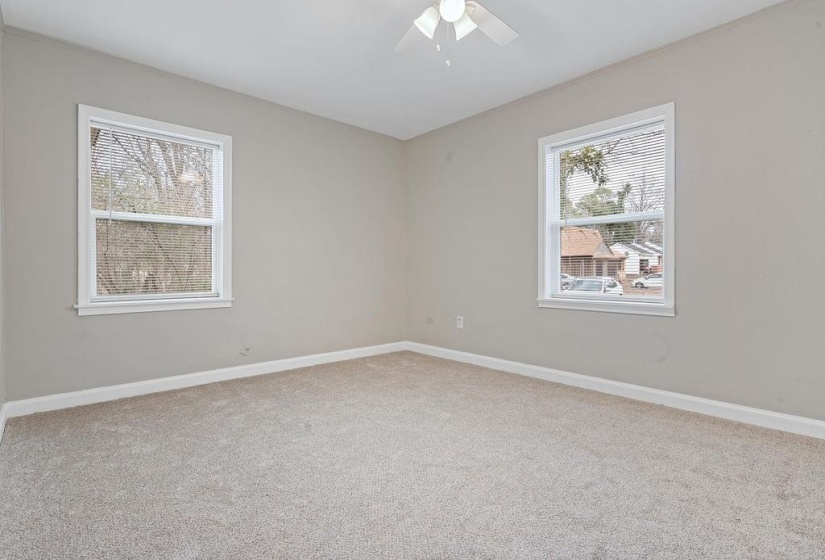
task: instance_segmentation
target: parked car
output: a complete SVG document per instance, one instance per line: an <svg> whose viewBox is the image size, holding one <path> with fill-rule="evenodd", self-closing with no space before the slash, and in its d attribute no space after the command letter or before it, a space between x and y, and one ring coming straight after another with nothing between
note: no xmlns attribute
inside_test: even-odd
<svg viewBox="0 0 825 560"><path fill-rule="evenodd" d="M638 279L634 283L634 287L639 288L663 288L663 273L654 273Z"/></svg>
<svg viewBox="0 0 825 560"><path fill-rule="evenodd" d="M619 295L623 295L623 286L612 277L586 277L584 278L577 278L572 282L567 290L569 292L578 292L601 293Z"/></svg>
<svg viewBox="0 0 825 560"><path fill-rule="evenodd" d="M576 278L576 277L563 273L561 273L561 285L562 289L566 289L569 288L570 284L577 279Z"/></svg>

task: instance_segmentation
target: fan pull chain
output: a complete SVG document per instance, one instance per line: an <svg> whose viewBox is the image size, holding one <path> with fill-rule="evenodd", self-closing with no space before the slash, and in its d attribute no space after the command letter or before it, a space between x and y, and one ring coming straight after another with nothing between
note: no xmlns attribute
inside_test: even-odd
<svg viewBox="0 0 825 560"><path fill-rule="evenodd" d="M452 26L443 24L446 22L440 22L437 32L440 35L439 40L436 44L436 50L439 52L444 54L444 61L446 66L451 67L451 61L449 57L449 47L451 38L451 34L450 30ZM444 46L442 48L442 42Z"/></svg>

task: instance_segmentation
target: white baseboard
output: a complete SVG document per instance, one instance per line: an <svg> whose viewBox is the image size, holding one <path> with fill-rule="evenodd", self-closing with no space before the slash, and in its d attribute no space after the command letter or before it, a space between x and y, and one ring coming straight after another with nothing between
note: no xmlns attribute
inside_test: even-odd
<svg viewBox="0 0 825 560"><path fill-rule="evenodd" d="M113 386L97 388L28 399L7 402L3 407L5 418L11 418L49 411L178 389L229 380L285 371L305 367L372 356L405 350L407 343L398 342L381 345L284 359L212 370Z"/></svg>
<svg viewBox="0 0 825 560"><path fill-rule="evenodd" d="M822 439L825 439L825 421L818 420L754 408L641 386L557 370L549 368L458 351L412 342L406 342L406 349L423 354L545 380L632 399L734 421Z"/></svg>
<svg viewBox="0 0 825 560"><path fill-rule="evenodd" d="M372 356L405 350L544 380L725 419L817 438L825 439L825 422L818 420L775 412L614 381L533 365L412 342L399 342L387 344L238 366L151 380L8 402L0 408L0 442L6 419L20 416L166 391L223 381Z"/></svg>

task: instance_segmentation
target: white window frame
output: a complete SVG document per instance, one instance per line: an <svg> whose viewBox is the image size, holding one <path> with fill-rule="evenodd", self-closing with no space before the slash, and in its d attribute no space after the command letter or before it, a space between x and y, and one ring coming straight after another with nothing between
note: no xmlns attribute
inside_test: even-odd
<svg viewBox="0 0 825 560"><path fill-rule="evenodd" d="M540 308L551 308L663 316L675 316L675 256L674 231L675 187L675 107L673 102L659 106L541 138L538 142L539 207L538 304ZM555 182L558 175L558 156L555 163L555 176L548 182L547 157L549 152L571 145L592 141L639 127L649 126L658 123L663 123L665 132L665 174L664 211L623 214L621 221L637 221L641 219L662 219L664 229L663 300L654 302L648 299L620 296L608 299L602 295L576 294L563 294L560 285L561 262L560 245L552 229L559 229L561 224L560 203ZM571 218L563 221L569 226L618 222L614 217Z"/></svg>
<svg viewBox="0 0 825 560"><path fill-rule="evenodd" d="M231 189L232 137L80 104L78 108L78 302L75 306L80 316L91 315L231 307ZM216 165L213 173L222 175L222 214L211 218L162 217L146 214L135 214L91 209L91 168L90 164L91 128L96 125L117 128L133 133L202 146L222 152L222 158L216 158L222 165ZM102 296L96 296L96 217L113 215L119 219L210 226L213 232L212 262L213 266L213 293L191 295L185 294Z"/></svg>

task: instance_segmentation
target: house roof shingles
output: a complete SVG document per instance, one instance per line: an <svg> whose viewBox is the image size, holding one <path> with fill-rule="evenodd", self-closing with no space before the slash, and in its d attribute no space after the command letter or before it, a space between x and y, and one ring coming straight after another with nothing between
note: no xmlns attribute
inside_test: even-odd
<svg viewBox="0 0 825 560"><path fill-rule="evenodd" d="M575 227L563 227L561 230L561 257L587 257L601 259L624 259L625 256L614 253L604 242L599 230Z"/></svg>
<svg viewBox="0 0 825 560"><path fill-rule="evenodd" d="M610 249L616 248L617 246L625 248L636 252L640 254L640 256L648 256L650 255L655 256L660 255L653 248L649 247L636 243L618 243L613 245ZM615 249L614 252L621 252L623 249Z"/></svg>

